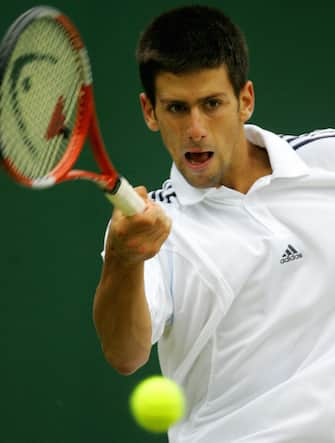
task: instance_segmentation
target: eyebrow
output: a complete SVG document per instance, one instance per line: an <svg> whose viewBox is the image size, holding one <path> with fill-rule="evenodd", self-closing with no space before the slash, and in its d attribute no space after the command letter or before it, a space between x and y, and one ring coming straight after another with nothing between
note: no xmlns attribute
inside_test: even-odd
<svg viewBox="0 0 335 443"><path fill-rule="evenodd" d="M210 99L221 97L227 97L227 94L223 92L219 92L221 93L215 93L207 95L198 99L197 98L197 102L202 102L207 100ZM175 103L187 103L186 101L179 99L175 98L163 97L158 97L158 99L162 104Z"/></svg>

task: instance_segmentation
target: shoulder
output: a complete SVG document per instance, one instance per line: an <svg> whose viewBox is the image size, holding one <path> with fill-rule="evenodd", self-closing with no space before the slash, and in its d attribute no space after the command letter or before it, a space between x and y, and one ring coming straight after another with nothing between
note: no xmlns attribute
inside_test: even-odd
<svg viewBox="0 0 335 443"><path fill-rule="evenodd" d="M171 179L167 179L169 180L164 181L160 189L154 190L150 192L149 193L149 197L155 202L172 206L177 206L177 196L175 191L173 187Z"/></svg>
<svg viewBox="0 0 335 443"><path fill-rule="evenodd" d="M330 128L326 129L317 130L299 135L285 135L281 134L280 137L290 144L294 150L298 151L304 148L315 148L323 146L332 146L335 150L335 129Z"/></svg>
<svg viewBox="0 0 335 443"><path fill-rule="evenodd" d="M316 130L312 132L299 135L280 135L280 137L286 141L296 152L302 159L305 163L311 167L321 168L335 172L335 129L323 129L319 130Z"/></svg>

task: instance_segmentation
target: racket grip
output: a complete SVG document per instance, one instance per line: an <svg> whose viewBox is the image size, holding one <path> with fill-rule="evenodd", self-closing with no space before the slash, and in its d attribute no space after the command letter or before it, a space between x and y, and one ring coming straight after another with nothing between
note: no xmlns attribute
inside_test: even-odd
<svg viewBox="0 0 335 443"><path fill-rule="evenodd" d="M137 193L134 189L124 177L120 177L120 183L116 191L112 193L107 191L106 190L105 194L108 200L116 207L121 210L124 215L129 216L139 213L143 212L146 206L144 201Z"/></svg>

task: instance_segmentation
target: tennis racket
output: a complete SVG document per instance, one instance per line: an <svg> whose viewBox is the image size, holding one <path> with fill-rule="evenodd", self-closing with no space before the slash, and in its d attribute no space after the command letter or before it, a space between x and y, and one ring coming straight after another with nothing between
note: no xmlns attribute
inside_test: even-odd
<svg viewBox="0 0 335 443"><path fill-rule="evenodd" d="M119 175L109 158L100 132L95 109L90 62L82 39L78 31L68 18L55 8L44 6L37 6L22 14L10 27L0 45L0 152L2 164L16 182L34 189L44 189L68 180L84 179L92 181L104 190L108 199L126 215L131 215L144 211L145 203L125 178ZM72 169L88 138L96 161L100 169L99 173L76 169Z"/></svg>

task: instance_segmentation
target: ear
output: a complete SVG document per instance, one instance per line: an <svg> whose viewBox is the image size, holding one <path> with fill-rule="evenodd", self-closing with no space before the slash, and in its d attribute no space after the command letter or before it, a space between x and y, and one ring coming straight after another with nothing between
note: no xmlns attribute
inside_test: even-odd
<svg viewBox="0 0 335 443"><path fill-rule="evenodd" d="M244 123L250 119L253 113L255 104L255 97L253 84L251 81L247 81L247 82L241 91L240 94L239 102L240 106L239 110L240 116L241 121Z"/></svg>
<svg viewBox="0 0 335 443"><path fill-rule="evenodd" d="M140 96L140 101L144 119L149 129L154 132L159 131L159 126L156 117L155 112L150 100L149 99L146 95L145 93L141 93Z"/></svg>

